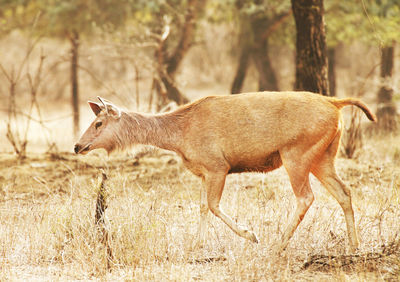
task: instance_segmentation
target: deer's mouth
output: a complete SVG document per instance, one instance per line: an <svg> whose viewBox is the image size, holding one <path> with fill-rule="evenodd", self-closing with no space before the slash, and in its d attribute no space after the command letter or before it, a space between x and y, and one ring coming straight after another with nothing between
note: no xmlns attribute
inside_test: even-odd
<svg viewBox="0 0 400 282"><path fill-rule="evenodd" d="M87 144L86 146L82 147L80 145L76 145L74 149L75 153L78 154L83 154L83 155L88 153L90 150L91 144Z"/></svg>
<svg viewBox="0 0 400 282"><path fill-rule="evenodd" d="M91 145L92 144L89 144L83 148L80 152L80 154L85 154L89 152Z"/></svg>

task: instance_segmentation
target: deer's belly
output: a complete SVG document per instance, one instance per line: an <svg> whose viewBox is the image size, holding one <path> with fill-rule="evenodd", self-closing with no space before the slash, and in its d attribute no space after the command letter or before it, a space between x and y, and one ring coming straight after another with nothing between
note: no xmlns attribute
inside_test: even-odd
<svg viewBox="0 0 400 282"><path fill-rule="evenodd" d="M253 172L266 172L271 171L278 168L282 165L282 161L280 155L278 151L276 151L264 157L246 160L241 160L237 161L237 163L231 165L231 167L228 173L232 173Z"/></svg>

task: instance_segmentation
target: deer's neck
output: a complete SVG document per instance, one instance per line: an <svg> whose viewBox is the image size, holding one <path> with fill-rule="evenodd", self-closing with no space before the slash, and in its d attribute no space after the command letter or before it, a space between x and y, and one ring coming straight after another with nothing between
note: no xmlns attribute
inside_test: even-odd
<svg viewBox="0 0 400 282"><path fill-rule="evenodd" d="M180 119L171 114L151 115L147 115L136 113L124 113L122 117L125 123L124 127L129 129L124 132L127 132L130 145L137 143L151 145L164 149L175 151L179 151L179 145L182 140L181 132L181 124Z"/></svg>

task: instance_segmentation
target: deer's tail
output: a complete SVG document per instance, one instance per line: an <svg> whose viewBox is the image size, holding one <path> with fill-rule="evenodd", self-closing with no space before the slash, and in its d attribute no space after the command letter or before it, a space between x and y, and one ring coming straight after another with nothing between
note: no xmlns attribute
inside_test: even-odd
<svg viewBox="0 0 400 282"><path fill-rule="evenodd" d="M368 118L370 120L374 122L377 122L377 119L375 115L371 111L363 102L358 99L354 98L347 98L341 99L333 98L329 98L329 102L336 106L339 109L343 108L345 106L349 105L353 105L359 107L365 114Z"/></svg>

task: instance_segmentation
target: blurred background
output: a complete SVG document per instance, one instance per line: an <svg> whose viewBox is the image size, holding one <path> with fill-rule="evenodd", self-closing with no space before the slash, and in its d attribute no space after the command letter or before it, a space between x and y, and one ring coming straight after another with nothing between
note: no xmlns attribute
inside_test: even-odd
<svg viewBox="0 0 400 282"><path fill-rule="evenodd" d="M0 96L2 100L0 107L0 152L12 152L22 156L28 152L47 152L72 151L74 143L94 117L86 103L100 95L125 109L146 112L155 112L205 96L264 90L280 91L300 89L295 73L303 66L296 62L296 50L299 46L298 34L303 26L296 26L293 11L297 1L227 0L210 1L200 0L0 0ZM390 135L398 129L398 105L400 94L399 48L397 43L400 39L400 5L398 0L319 0L323 7L317 11L324 24L321 28L326 44L322 54L326 61L327 89L318 92L328 95L342 97L347 96L360 97L385 121L377 126ZM310 43L318 42L311 37Z"/></svg>

